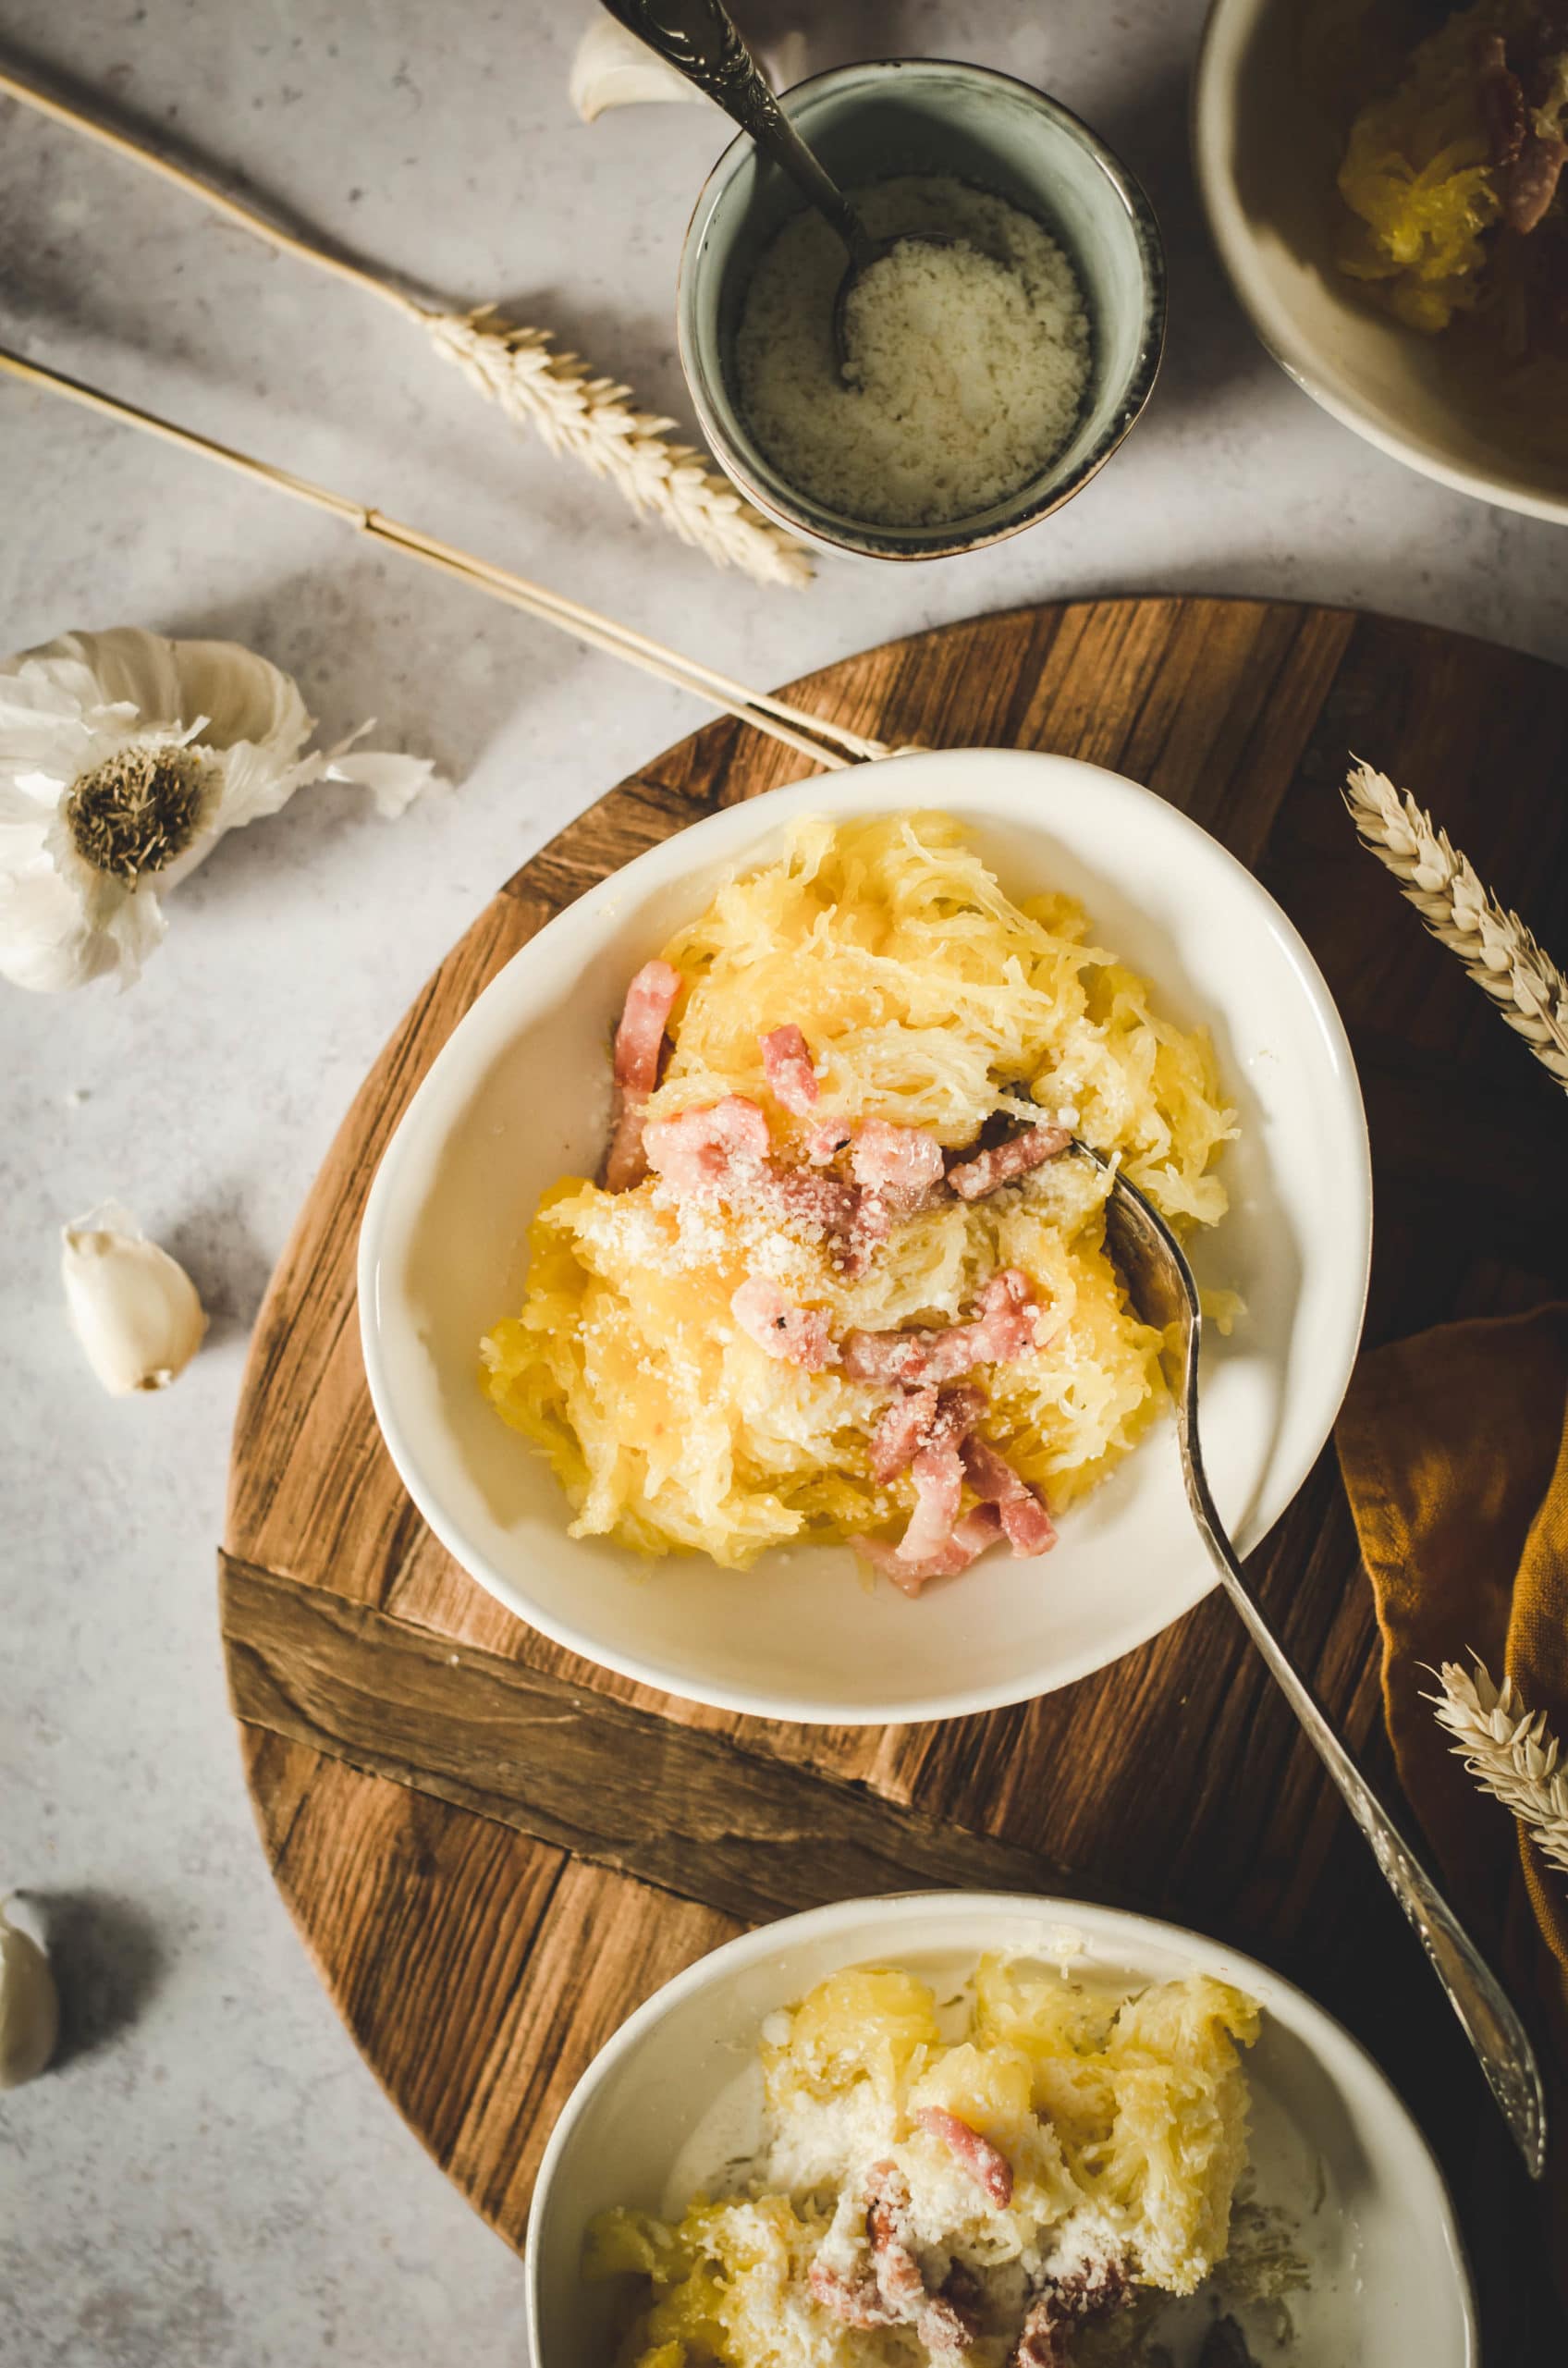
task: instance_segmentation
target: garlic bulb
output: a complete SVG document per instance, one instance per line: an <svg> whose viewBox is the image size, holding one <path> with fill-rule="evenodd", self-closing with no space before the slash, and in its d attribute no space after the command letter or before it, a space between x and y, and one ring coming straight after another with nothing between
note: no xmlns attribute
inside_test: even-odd
<svg viewBox="0 0 1568 2368"><path fill-rule="evenodd" d="M4 1903L0 1903L0 2089L15 2088L34 2078L48 2066L58 2036L58 1997L46 1955L30 1934L10 1923Z"/></svg>
<svg viewBox="0 0 1568 2368"><path fill-rule="evenodd" d="M588 124L611 108L642 103L676 102L706 104L704 93L618 20L600 16L585 31L573 55L569 79L569 96L579 116ZM805 75L807 44L802 32L785 32L769 49L757 53L766 76L775 92L790 88Z"/></svg>
<svg viewBox="0 0 1568 2368"><path fill-rule="evenodd" d="M166 930L157 896L197 867L225 831L277 812L299 787L325 779L361 783L384 816L397 815L433 774L427 759L337 748L302 753L314 727L292 678L234 643L171 641L133 627L69 634L0 663L0 975L26 988L55 991L111 972L129 984Z"/></svg>
<svg viewBox="0 0 1568 2368"><path fill-rule="evenodd" d="M618 106L646 102L704 102L704 93L617 20L598 16L584 32L573 56L569 77L569 96L582 121L592 123L599 114Z"/></svg>
<svg viewBox="0 0 1568 2368"><path fill-rule="evenodd" d="M175 1379L195 1355L207 1328L207 1319L191 1280L175 1259L145 1237L133 1218L111 1200L63 1230L62 1273L69 1320L100 1382L114 1395L161 1390Z"/></svg>

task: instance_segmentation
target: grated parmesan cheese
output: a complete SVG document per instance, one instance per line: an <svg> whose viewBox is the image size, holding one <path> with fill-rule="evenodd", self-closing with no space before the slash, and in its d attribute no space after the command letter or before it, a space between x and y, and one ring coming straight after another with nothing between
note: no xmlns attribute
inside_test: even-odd
<svg viewBox="0 0 1568 2368"><path fill-rule="evenodd" d="M845 307L843 375L833 341L833 312L846 261L840 241L815 212L790 218L759 260L742 308L735 350L742 408L760 448L787 479L821 503L870 524L937 524L986 510L1044 470L1068 442L1082 405L1092 357L1089 324L1074 269L1059 245L1035 219L998 196L949 178L904 176L856 191L856 203L875 238L927 230L953 236L949 246L904 239L866 269L852 286Z"/></svg>

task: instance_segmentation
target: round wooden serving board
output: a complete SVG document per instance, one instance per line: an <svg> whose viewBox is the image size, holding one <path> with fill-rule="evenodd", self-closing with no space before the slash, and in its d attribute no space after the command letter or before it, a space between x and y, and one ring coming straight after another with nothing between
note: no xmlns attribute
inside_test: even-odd
<svg viewBox="0 0 1568 2368"><path fill-rule="evenodd" d="M557 2110L591 2055L654 1987L745 1925L847 1894L934 1885L995 1886L1120 1899L1246 1945L1314 1991L1363 2038L1413 2102L1453 2181L1484 2288L1489 2360L1566 2357L1508 2144L1421 1956L1317 1761L1218 1597L1098 1676L1030 1705L940 1725L876 1730L790 1728L706 1711L640 1689L566 1654L506 1613L444 1553L406 1500L375 1429L361 1360L353 1264L362 1203L381 1153L433 1057L483 986L550 916L631 856L709 812L799 777L792 753L721 719L624 781L505 884L422 993L365 1082L307 1202L260 1315L237 1425L221 1575L223 1634L249 1781L274 1876L350 2031L400 2111L479 2212L519 2245L539 2154ZM1568 674L1437 630L1344 611L1232 600L1144 598L1043 606L945 627L847 659L789 687L799 704L894 742L1014 745L1084 756L1146 783L1215 833L1266 882L1313 946L1352 1033L1369 1110L1379 1214L1370 1338L1568 1291L1568 1236L1548 1219L1546 1178L1568 1175L1568 1104L1358 847L1337 792L1351 748L1415 790L1549 945L1568 940ZM1387 1780L1374 1621L1331 1453L1253 1564L1274 1615L1346 1734Z"/></svg>

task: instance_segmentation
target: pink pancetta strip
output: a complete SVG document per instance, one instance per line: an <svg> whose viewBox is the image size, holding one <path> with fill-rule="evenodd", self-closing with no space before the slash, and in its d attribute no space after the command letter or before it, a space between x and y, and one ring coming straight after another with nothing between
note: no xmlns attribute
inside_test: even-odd
<svg viewBox="0 0 1568 2368"><path fill-rule="evenodd" d="M805 1140L806 1158L812 1165L825 1165L851 1141L852 1130L847 1122L842 1120L827 1120L809 1129Z"/></svg>
<svg viewBox="0 0 1568 2368"><path fill-rule="evenodd" d="M909 1466L915 1491L915 1504L898 1552L909 1564L921 1564L940 1553L950 1539L959 1512L964 1470L957 1448L949 1443L920 1449Z"/></svg>
<svg viewBox="0 0 1568 2368"><path fill-rule="evenodd" d="M796 1115L807 1116L818 1098L818 1085L806 1042L799 1026L788 1023L761 1037L760 1043L767 1084L780 1103Z"/></svg>
<svg viewBox="0 0 1568 2368"><path fill-rule="evenodd" d="M917 1597L923 1585L933 1579L955 1577L962 1573L1003 1535L997 1508L982 1503L959 1519L947 1541L923 1562L913 1562L903 1555L901 1549L880 1540L862 1538L853 1541L862 1556L909 1596Z"/></svg>
<svg viewBox="0 0 1568 2368"><path fill-rule="evenodd" d="M943 2107L918 2108L913 2118L940 2141L974 2178L994 2206L1003 2210L1011 2202L1013 2188L1013 2172L1008 2158L987 2139L961 2117Z"/></svg>
<svg viewBox="0 0 1568 2368"><path fill-rule="evenodd" d="M980 1294L978 1315L972 1322L934 1331L849 1331L842 1344L844 1371L850 1379L898 1384L910 1389L953 1380L985 1363L1011 1362L1038 1345L1037 1321L1042 1311L1028 1280L1019 1270L1002 1270L990 1279Z"/></svg>
<svg viewBox="0 0 1568 2368"><path fill-rule="evenodd" d="M676 1194L755 1208L774 1222L828 1238L841 1253L848 1267L856 1239L863 1196L856 1186L838 1175L780 1165L769 1159L770 1136L766 1116L757 1103L733 1095L717 1103L685 1110L671 1120L653 1122L644 1128L644 1149L649 1164Z"/></svg>
<svg viewBox="0 0 1568 2368"><path fill-rule="evenodd" d="M649 1123L643 1130L643 1148L650 1166L677 1192L698 1197L717 1197L728 1188L751 1188L763 1174L770 1140L766 1119L757 1103L732 1095L714 1105L691 1109L671 1119Z"/></svg>
<svg viewBox="0 0 1568 2368"><path fill-rule="evenodd" d="M806 2282L813 2298L842 2324L863 2330L884 2329L899 2322L882 2299L868 2265L851 2275L816 2260L812 2263Z"/></svg>
<svg viewBox="0 0 1568 2368"><path fill-rule="evenodd" d="M889 2161L874 2166L868 2179L867 2229L876 2290L893 2325L913 2325L917 2339L934 2361L953 2360L970 2349L974 2332L955 2305L942 2295L930 2293L914 2251L911 2196L906 2178L895 2164Z"/></svg>
<svg viewBox="0 0 1568 2368"><path fill-rule="evenodd" d="M626 1191L641 1182L648 1172L643 1146L644 1106L656 1086L669 1013L682 984L680 973L660 959L645 963L630 981L614 1041L613 1057L614 1086L610 1137L603 1170L605 1187L611 1192Z"/></svg>
<svg viewBox="0 0 1568 2368"><path fill-rule="evenodd" d="M855 1135L850 1159L851 1171L859 1184L882 1198L895 1214L907 1214L928 1200L944 1179L944 1159L941 1146L925 1131L874 1119L866 1121Z"/></svg>
<svg viewBox="0 0 1568 2368"><path fill-rule="evenodd" d="M1062 1154L1073 1140L1069 1130L1056 1125L1036 1124L953 1166L947 1172L947 1184L962 1199L972 1203Z"/></svg>
<svg viewBox="0 0 1568 2368"><path fill-rule="evenodd" d="M650 1095L657 1083L659 1058L669 1014L682 984L680 974L662 959L645 963L630 982L614 1042L614 1072L616 1082L626 1089Z"/></svg>
<svg viewBox="0 0 1568 2368"><path fill-rule="evenodd" d="M1532 131L1516 160L1507 166L1499 177L1503 211L1509 227L1520 235L1527 235L1538 227L1551 205L1568 159L1568 145L1559 137L1542 137Z"/></svg>
<svg viewBox="0 0 1568 2368"><path fill-rule="evenodd" d="M978 1436L966 1436L961 1443L961 1454L968 1482L982 1501L995 1506L1015 1558L1032 1557L1048 1551L1057 1540L1048 1509L1035 1491L991 1444Z"/></svg>
<svg viewBox="0 0 1568 2368"><path fill-rule="evenodd" d="M970 1387L938 1392L934 1386L898 1396L880 1419L870 1442L870 1466L873 1478L884 1484L908 1467L921 1449L945 1444L961 1445L985 1409L983 1393Z"/></svg>
<svg viewBox="0 0 1568 2368"><path fill-rule="evenodd" d="M732 1294L731 1311L742 1330L770 1356L795 1364L810 1371L823 1370L833 1359L829 1319L825 1311L807 1308L790 1302L769 1278L753 1275Z"/></svg>

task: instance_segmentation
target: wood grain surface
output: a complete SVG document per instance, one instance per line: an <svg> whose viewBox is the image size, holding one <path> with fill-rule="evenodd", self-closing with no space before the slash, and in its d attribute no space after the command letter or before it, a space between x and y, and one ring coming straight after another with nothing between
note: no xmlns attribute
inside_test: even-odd
<svg viewBox="0 0 1568 2368"><path fill-rule="evenodd" d="M1454 2188L1479 2285L1488 2364L1568 2358L1568 2328L1551 2301L1536 2204L1421 1955L1341 1807L1222 1602L1213 1599L1107 1672L1033 1704L931 1726L802 1729L683 1704L595 1668L540 1638L472 1583L428 1533L399 1486L374 1427L360 1356L353 1259L363 1200L380 1154L427 1066L484 984L555 913L636 853L707 813L799 777L794 755L724 720L654 759L508 880L430 981L364 1083L302 1212L259 1318L237 1423L221 1577L224 1643L250 1784L273 1874L351 2032L402 2114L478 2210L519 2245L544 2139L579 2072L628 2011L677 1969L748 1924L831 1897L924 1884L1034 1889L1139 1905L1247 1946L1317 1994L1373 2050L1423 2121ZM1378 1230L1368 1339L1568 1292L1568 1233L1550 1219L1545 1179L1568 1173L1568 1103L1356 845L1337 792L1351 749L1411 786L1549 945L1568 940L1568 674L1440 631L1342 610L1194 597L1047 605L939 629L850 658L788 687L799 704L895 742L1022 745L1086 757L1144 780L1217 835L1266 882L1312 945L1352 1033L1372 1128ZM1378 1780L1390 1785L1371 1604L1330 1454L1251 1564L1290 1648Z"/></svg>

